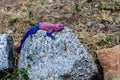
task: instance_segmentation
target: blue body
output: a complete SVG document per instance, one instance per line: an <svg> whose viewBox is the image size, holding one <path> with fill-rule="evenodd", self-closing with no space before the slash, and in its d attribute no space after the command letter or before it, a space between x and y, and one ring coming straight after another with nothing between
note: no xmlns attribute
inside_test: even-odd
<svg viewBox="0 0 120 80"><path fill-rule="evenodd" d="M36 33L39 29L40 25L41 24L37 24L34 26L26 32L22 39L20 43L20 45L18 49L18 52L20 52L23 44L26 39L29 35L32 36L32 34ZM52 36L52 32L51 34L48 30L46 33L47 36L53 39L55 39L53 35Z"/></svg>

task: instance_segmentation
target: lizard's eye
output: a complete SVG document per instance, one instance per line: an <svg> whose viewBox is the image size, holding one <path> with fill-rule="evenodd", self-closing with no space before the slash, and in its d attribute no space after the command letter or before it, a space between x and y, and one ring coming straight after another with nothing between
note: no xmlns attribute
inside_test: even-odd
<svg viewBox="0 0 120 80"><path fill-rule="evenodd" d="M56 24L56 30L58 30L58 31L63 29L64 28L63 24Z"/></svg>

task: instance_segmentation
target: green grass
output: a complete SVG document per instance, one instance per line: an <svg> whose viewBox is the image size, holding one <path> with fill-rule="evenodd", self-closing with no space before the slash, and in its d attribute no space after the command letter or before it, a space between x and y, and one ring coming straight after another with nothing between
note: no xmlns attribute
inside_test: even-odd
<svg viewBox="0 0 120 80"><path fill-rule="evenodd" d="M10 18L8 21L9 25L13 25L14 23L19 22L20 19L17 17L15 18Z"/></svg>
<svg viewBox="0 0 120 80"><path fill-rule="evenodd" d="M28 15L29 13L29 18L33 17L33 11L31 10L29 10Z"/></svg>
<svg viewBox="0 0 120 80"><path fill-rule="evenodd" d="M17 76L11 76L9 80L17 80L16 77Z"/></svg>
<svg viewBox="0 0 120 80"><path fill-rule="evenodd" d="M118 37L120 38L120 33L118 33Z"/></svg>
<svg viewBox="0 0 120 80"><path fill-rule="evenodd" d="M120 5L118 0L114 0L113 2L109 3L105 2L107 3L104 3L100 2L97 7L99 10L111 10L113 12L118 11L120 8L119 7Z"/></svg>
<svg viewBox="0 0 120 80"><path fill-rule="evenodd" d="M33 56L37 55L36 54L36 52L32 52L34 53L28 55L27 58L28 59L32 60Z"/></svg>
<svg viewBox="0 0 120 80"><path fill-rule="evenodd" d="M23 68L21 68L20 70L19 68L19 73L24 79L25 80L29 80L28 73L27 74L27 69Z"/></svg>
<svg viewBox="0 0 120 80"><path fill-rule="evenodd" d="M76 3L74 5L75 10L78 11L80 10L80 4Z"/></svg>
<svg viewBox="0 0 120 80"><path fill-rule="evenodd" d="M120 33L118 33L118 42L120 42Z"/></svg>
<svg viewBox="0 0 120 80"><path fill-rule="evenodd" d="M116 12L119 8L119 4L118 0L114 0L113 3L113 8Z"/></svg>
<svg viewBox="0 0 120 80"><path fill-rule="evenodd" d="M112 37L110 35L106 35L105 37L105 41L109 43L112 41Z"/></svg>
<svg viewBox="0 0 120 80"><path fill-rule="evenodd" d="M101 23L104 23L102 24L106 23L107 20L105 18L101 18Z"/></svg>
<svg viewBox="0 0 120 80"><path fill-rule="evenodd" d="M28 74L27 71L30 67L31 69L31 65L29 64L28 63L26 68L23 68L19 69L18 73L25 79L23 80L29 80ZM36 54L35 50L33 53L28 55L27 58L28 59L32 60L33 58Z"/></svg>
<svg viewBox="0 0 120 80"><path fill-rule="evenodd" d="M97 7L97 8L101 10L105 8L105 5L104 4L100 2Z"/></svg>

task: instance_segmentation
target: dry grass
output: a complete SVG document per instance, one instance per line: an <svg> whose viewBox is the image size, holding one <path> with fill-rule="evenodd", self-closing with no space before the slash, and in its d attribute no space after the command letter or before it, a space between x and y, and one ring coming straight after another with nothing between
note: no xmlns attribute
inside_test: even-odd
<svg viewBox="0 0 120 80"><path fill-rule="evenodd" d="M26 0L28 1L22 0L2 0L0 3L0 33L8 33L8 30L12 30L12 32L11 34L13 35L15 48L18 47L18 46L23 34L27 31L26 30L35 24L41 21L42 22L46 21L55 23L56 22L60 22L72 29L75 34L81 42L85 46L95 59L97 58L96 55L96 50L100 50L99 49L111 47L120 43L118 35L120 30L120 17L119 10L112 12L109 10L100 10L94 6L100 2L101 2L101 0ZM96 21L96 26L90 28L86 25L88 21ZM105 37L105 36L109 34L112 34L112 40L110 43L106 42ZM109 1L110 0L102 0L102 2L104 5L108 5L109 7L109 4L113 3L113 0ZM14 18L19 18L19 20L11 25L10 24L10 19L16 19ZM80 9L78 10L75 9L75 5L76 3L80 5ZM101 23L101 18L105 19L105 23ZM32 16L30 18L30 11L32 12Z"/></svg>

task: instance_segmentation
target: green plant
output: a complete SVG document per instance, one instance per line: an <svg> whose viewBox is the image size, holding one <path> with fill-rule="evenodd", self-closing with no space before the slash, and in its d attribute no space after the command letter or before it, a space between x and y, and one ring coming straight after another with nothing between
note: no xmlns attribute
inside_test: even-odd
<svg viewBox="0 0 120 80"><path fill-rule="evenodd" d="M37 1L33 4L36 6L39 6L40 4L41 3Z"/></svg>
<svg viewBox="0 0 120 80"><path fill-rule="evenodd" d="M105 37L105 41L109 43L110 42L112 41L112 37L110 35L106 35Z"/></svg>
<svg viewBox="0 0 120 80"><path fill-rule="evenodd" d="M35 50L32 54L32 55L36 55L36 54Z"/></svg>
<svg viewBox="0 0 120 80"><path fill-rule="evenodd" d="M120 33L118 33L118 42L120 42Z"/></svg>
<svg viewBox="0 0 120 80"><path fill-rule="evenodd" d="M29 17L33 17L33 11L31 10L29 10Z"/></svg>
<svg viewBox="0 0 120 80"><path fill-rule="evenodd" d="M120 9L119 6L119 1L118 0L114 0L112 3L106 3L108 2L104 3L103 2L97 3L99 4L95 7L101 10L107 10L114 11L118 11Z"/></svg>
<svg viewBox="0 0 120 80"><path fill-rule="evenodd" d="M97 3L99 4L95 7L101 10L108 8L106 7L108 6L101 2L99 3Z"/></svg>
<svg viewBox="0 0 120 80"><path fill-rule="evenodd" d="M30 53L27 57L27 59L33 60L32 59L33 55L31 54Z"/></svg>
<svg viewBox="0 0 120 80"><path fill-rule="evenodd" d="M17 80L15 76L11 76L9 80Z"/></svg>
<svg viewBox="0 0 120 80"><path fill-rule="evenodd" d="M119 4L118 0L114 0L113 4L113 8L115 11L119 9Z"/></svg>
<svg viewBox="0 0 120 80"><path fill-rule="evenodd" d="M19 19L18 17L14 18L10 18L8 22L9 22L10 25L12 25L20 20Z"/></svg>
<svg viewBox="0 0 120 80"><path fill-rule="evenodd" d="M27 74L27 69L23 68L21 68L20 70L19 68L19 73L24 79L25 80L29 80L28 73Z"/></svg>
<svg viewBox="0 0 120 80"><path fill-rule="evenodd" d="M33 4L36 6L38 6L44 4L45 0L35 0L37 1Z"/></svg>
<svg viewBox="0 0 120 80"><path fill-rule="evenodd" d="M120 38L120 33L118 33L118 37Z"/></svg>
<svg viewBox="0 0 120 80"><path fill-rule="evenodd" d="M107 20L105 18L101 18L101 23L106 23Z"/></svg>
<svg viewBox="0 0 120 80"><path fill-rule="evenodd" d="M31 65L29 64L27 64L27 68L31 68Z"/></svg>
<svg viewBox="0 0 120 80"><path fill-rule="evenodd" d="M79 11L80 9L80 4L76 3L74 5L75 10Z"/></svg>
<svg viewBox="0 0 120 80"><path fill-rule="evenodd" d="M32 52L34 53L28 55L27 58L28 59L32 60L33 56L37 55L36 54L36 52Z"/></svg>

